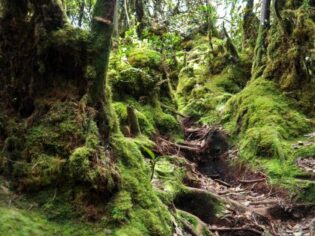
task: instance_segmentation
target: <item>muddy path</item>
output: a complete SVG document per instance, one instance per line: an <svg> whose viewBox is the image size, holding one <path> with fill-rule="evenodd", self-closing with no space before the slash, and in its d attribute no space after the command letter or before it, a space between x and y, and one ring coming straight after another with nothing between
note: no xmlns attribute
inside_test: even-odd
<svg viewBox="0 0 315 236"><path fill-rule="evenodd" d="M261 172L256 172L249 169L243 165L231 165L238 157L238 150L229 147L227 140L227 134L219 127L202 127L188 121L183 122L185 132L185 142L178 144L174 144L166 140L158 140L159 146L164 148L163 152L174 152L186 159L186 175L184 183L191 195L184 195L175 200L175 206L179 211L183 211L196 216L205 227L215 235L223 236L228 235L246 235L251 236L262 235L315 236L315 204L293 202L285 190L271 186L268 182L268 177ZM209 207L203 199L203 196L208 196L219 201L225 207L221 214L215 216L211 216ZM189 231L186 235L199 235Z"/></svg>

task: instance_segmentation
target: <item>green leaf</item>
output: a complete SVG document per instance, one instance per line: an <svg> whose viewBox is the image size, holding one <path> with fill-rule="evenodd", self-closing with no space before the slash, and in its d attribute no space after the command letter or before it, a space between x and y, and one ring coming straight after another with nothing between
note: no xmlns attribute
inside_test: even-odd
<svg viewBox="0 0 315 236"><path fill-rule="evenodd" d="M155 160L156 157L153 151L152 151L148 148L144 146L142 146L143 150L147 153L152 160Z"/></svg>

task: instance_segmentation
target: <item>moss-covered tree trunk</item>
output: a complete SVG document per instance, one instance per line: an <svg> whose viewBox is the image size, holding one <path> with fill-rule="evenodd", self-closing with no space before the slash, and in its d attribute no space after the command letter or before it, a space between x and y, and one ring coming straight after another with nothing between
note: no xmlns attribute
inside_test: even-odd
<svg viewBox="0 0 315 236"><path fill-rule="evenodd" d="M135 0L135 8L136 16L138 24L137 29L137 33L139 38L142 38L142 34L144 29L144 5L143 0Z"/></svg>
<svg viewBox="0 0 315 236"><path fill-rule="evenodd" d="M254 6L254 0L248 0L244 11L243 22L242 26L243 28L243 49L249 48L250 50L254 48L257 36L257 30L259 26L259 21L257 17L255 15L253 10Z"/></svg>
<svg viewBox="0 0 315 236"><path fill-rule="evenodd" d="M114 27L114 19L116 4L116 0L98 0L94 8L92 26L93 48L95 51L95 55L92 62L92 65L95 69L95 77L92 83L89 93L91 103L95 108L98 112L97 121L100 133L102 137L102 143L107 143L108 142L110 130L108 114L108 109L106 109L106 104L107 104L105 91L106 85L106 74L108 67L111 45L111 39Z"/></svg>

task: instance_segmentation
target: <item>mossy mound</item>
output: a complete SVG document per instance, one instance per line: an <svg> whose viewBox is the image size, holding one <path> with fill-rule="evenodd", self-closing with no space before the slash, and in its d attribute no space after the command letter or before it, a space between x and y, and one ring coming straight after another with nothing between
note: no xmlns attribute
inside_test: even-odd
<svg viewBox="0 0 315 236"><path fill-rule="evenodd" d="M122 55L117 53L112 56L111 65L111 69L109 75L110 82L112 86L114 97L120 99L127 95L132 96L137 99L143 96L153 98L157 92L157 86L158 82L162 80L162 72L160 71L161 61L161 57L160 53L150 49L143 47L137 48L131 47L128 52L127 52Z"/></svg>
<svg viewBox="0 0 315 236"><path fill-rule="evenodd" d="M180 126L174 115L168 113L161 108L161 102L167 104L171 103L171 91L163 79L165 75L161 67L162 63L161 54L158 52L150 49L144 44L137 47L134 45L122 45L112 56L110 68L109 79L113 89L112 93L114 102L113 106L117 114L121 129L124 134L128 137L129 129L127 107L132 106L135 110L141 131L144 135L151 136L155 133L168 134L175 134L180 132Z"/></svg>
<svg viewBox="0 0 315 236"><path fill-rule="evenodd" d="M43 99L37 102L37 106L43 108L31 125L22 136L7 138L5 150L1 155L1 170L4 175L14 179L14 187L24 190L37 190L36 195L30 193L26 195L33 200L41 213L34 213L34 217L38 220L38 225L34 225L33 231L23 226L24 232L37 233L41 235L37 228L42 227L53 234L54 225L58 226L58 220L69 221L69 229L66 226L55 232L62 232L66 235L76 232L75 223L70 222L83 215L85 219L97 221L96 227L106 229L108 234L117 235L171 235L172 228L171 216L167 208L160 200L150 184L151 168L144 161L144 157L141 152L142 146L152 148L152 142L143 136L136 139L125 138L120 135L113 135L110 151L106 151L100 144L97 127L93 119L95 113L93 109L85 105L83 98L81 102ZM17 218L27 222L32 219L33 213L26 217L23 208L16 209ZM93 230L82 224L82 235L97 235L101 231ZM7 223L2 227L7 227L13 221L3 214L3 218ZM3 228L4 232L15 232L18 236L21 231L14 231L10 228ZM16 214L11 209L8 213Z"/></svg>
<svg viewBox="0 0 315 236"><path fill-rule="evenodd" d="M88 111L92 112L92 108L85 107L84 103L77 103L73 101L62 102L45 100L39 100L37 113L38 117L31 117L29 121L35 119L22 136L12 136L7 138L1 163L2 171L5 175L8 175L15 179L14 185L20 189L34 189L53 186L66 182L70 184L78 180L90 188L101 191L107 191L114 188L115 182L117 185L118 174L103 150L100 145L97 127Z"/></svg>
<svg viewBox="0 0 315 236"><path fill-rule="evenodd" d="M232 134L239 134L249 137L247 138L242 138L241 151L243 154L249 158L255 157L273 157L283 159L289 155L281 147L282 140L288 140L296 138L300 135L308 131L310 124L308 124L306 117L294 110L289 106L290 102L285 98L277 88L275 83L261 78L253 81L240 93L236 95L231 99L229 101L225 111L227 115L227 119L231 120L227 126ZM255 152L249 151L253 157L248 156L246 150L251 148L255 148Z"/></svg>

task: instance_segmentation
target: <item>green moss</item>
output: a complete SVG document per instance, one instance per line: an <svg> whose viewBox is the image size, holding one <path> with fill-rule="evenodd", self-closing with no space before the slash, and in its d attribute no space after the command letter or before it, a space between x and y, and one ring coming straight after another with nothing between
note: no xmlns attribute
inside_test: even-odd
<svg viewBox="0 0 315 236"><path fill-rule="evenodd" d="M113 209L119 209L119 217L128 218L128 222L121 226L113 235L130 235L130 231L136 235L171 235L171 229L170 227L171 223L170 215L167 209L158 198L155 194L150 183L150 170L144 163L143 157L137 144L130 139L128 139L117 136L118 137L113 137L113 146L115 155L120 157L118 166L121 174L122 174L122 180L121 191L128 192L132 200L132 207L125 193L122 198L118 196L119 201L115 204ZM130 214L129 216L125 214L126 208L130 209Z"/></svg>
<svg viewBox="0 0 315 236"><path fill-rule="evenodd" d="M112 202L113 206L111 213L114 220L121 222L125 222L129 219L132 207L133 207L132 199L131 198L130 193L129 193L125 191L120 191L115 197L114 201Z"/></svg>
<svg viewBox="0 0 315 236"><path fill-rule="evenodd" d="M229 121L226 125L227 129L233 134L240 134L240 153L241 157L247 160L253 159L259 157L293 161L289 159L292 154L291 146L288 141L297 137L305 132L309 129L309 125L305 117L293 109L288 105L289 101L282 95L273 82L260 78L252 82L240 93L230 99L225 111L226 117Z"/></svg>
<svg viewBox="0 0 315 236"><path fill-rule="evenodd" d="M300 148L296 153L296 156L299 157L311 157L315 158L315 144L312 144L312 145Z"/></svg>
<svg viewBox="0 0 315 236"><path fill-rule="evenodd" d="M109 192L119 184L119 175L113 164L106 155L100 144L98 129L96 124L91 116L92 108L88 107L83 103L76 103L68 101L62 102L57 99L53 100L46 98L36 101L38 111L41 115L33 123L26 133L22 133L14 143L14 148L3 152L4 156L1 162L1 166L4 173L11 176L15 179L14 186L21 189L30 189L49 188L58 185L71 185L78 181L92 190ZM6 140L12 140L12 136Z"/></svg>
<svg viewBox="0 0 315 236"><path fill-rule="evenodd" d="M77 48L77 51L79 51L79 47L82 47L82 44L87 43L88 43L90 39L90 35L88 31L83 30L79 28L75 28L69 25L69 26L60 29L52 32L51 35L51 41L57 46L62 46L60 45Z"/></svg>
<svg viewBox="0 0 315 236"><path fill-rule="evenodd" d="M141 68L132 67L128 64L125 64L124 68L121 69L116 77L110 77L110 81L113 87L114 94L119 97L126 95L130 95L138 99L142 96L148 96L152 97L155 84L159 81L159 77L150 75L145 71Z"/></svg>
<svg viewBox="0 0 315 236"><path fill-rule="evenodd" d="M93 155L93 151L95 150L85 147L79 147L81 148L77 148L71 155L69 160L70 170L72 175L79 179L85 179L85 175L89 172L90 166L90 162L89 158Z"/></svg>
<svg viewBox="0 0 315 236"><path fill-rule="evenodd" d="M176 98L180 112L198 118L203 123L212 124L220 122L220 118L225 104L232 94L240 91L245 85L249 78L248 68L245 70L242 63L238 65L227 66L220 74L214 75L211 74L196 78L191 76L193 75L192 69L183 69L180 75L179 83L177 89Z"/></svg>
<svg viewBox="0 0 315 236"><path fill-rule="evenodd" d="M181 191L183 186L182 182L185 175L183 169L185 164L173 157L161 156L163 157L156 157L157 161L155 166L155 170L153 178L152 183L155 187L159 196L165 204L169 204L173 201L177 194Z"/></svg>
<svg viewBox="0 0 315 236"><path fill-rule="evenodd" d="M177 216L178 216L180 221L184 221L192 226L192 228L197 235L208 236L212 235L210 231L206 228L204 224L202 224L198 218L193 215L190 214L183 211L178 211Z"/></svg>
<svg viewBox="0 0 315 236"><path fill-rule="evenodd" d="M140 68L148 67L152 69L158 69L160 65L161 61L161 57L159 52L143 47L138 47L140 48L135 48L130 51L127 56L128 56L128 61L133 67Z"/></svg>
<svg viewBox="0 0 315 236"><path fill-rule="evenodd" d="M180 129L179 123L173 115L164 112L160 107L149 104L145 105L138 102L134 98L129 98L124 102L114 102L114 108L116 111L122 128L127 125L128 125L127 108L128 105L135 107L138 118L141 131L146 135L152 135L155 131L163 134L169 133L174 134L179 133Z"/></svg>
<svg viewBox="0 0 315 236"><path fill-rule="evenodd" d="M61 235L65 236L76 235L103 235L104 230L99 227L84 224L80 222L64 222L59 224L48 220L42 215L36 211L24 210L12 207L13 208L0 207L1 214L0 217L0 232L5 235L24 236L29 236L36 235L40 236L51 235Z"/></svg>
<svg viewBox="0 0 315 236"><path fill-rule="evenodd" d="M4 235L29 236L36 235L65 235L104 235L104 227L98 224L90 224L75 217L76 212L74 206L69 203L68 196L71 191L65 188L61 189L55 189L33 193L34 196L18 194L19 198L13 197L17 194L10 190L8 183L4 178L0 177L0 232Z"/></svg>
<svg viewBox="0 0 315 236"><path fill-rule="evenodd" d="M260 128L266 126L270 126L270 129L279 134L278 137L286 139L293 138L304 132L307 132L309 125L305 117L289 106L291 103L282 95L273 82L260 78L250 83L243 91L232 98L229 102L225 111L226 116L231 118L231 122L227 126L232 133L239 132L243 133L251 128Z"/></svg>

